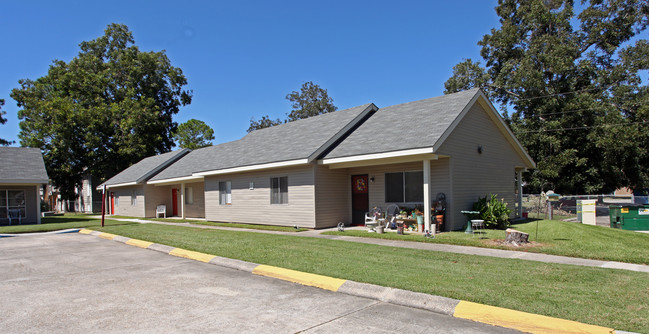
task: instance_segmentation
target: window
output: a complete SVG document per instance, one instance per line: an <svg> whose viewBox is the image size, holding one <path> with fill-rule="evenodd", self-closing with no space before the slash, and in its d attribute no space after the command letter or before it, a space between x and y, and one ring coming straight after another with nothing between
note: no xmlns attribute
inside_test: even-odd
<svg viewBox="0 0 649 334"><path fill-rule="evenodd" d="M222 205L231 205L232 203L231 190L231 181L227 181L223 182L219 182L219 204Z"/></svg>
<svg viewBox="0 0 649 334"><path fill-rule="evenodd" d="M131 206L136 206L137 204L137 195L136 191L132 191L131 194Z"/></svg>
<svg viewBox="0 0 649 334"><path fill-rule="evenodd" d="M26 199L24 190L0 190L0 219L4 219L8 218L9 211L18 213L22 218L26 217Z"/></svg>
<svg viewBox="0 0 649 334"><path fill-rule="evenodd" d="M193 188L191 187L186 187L185 190L185 204L193 204L194 201L193 196Z"/></svg>
<svg viewBox="0 0 649 334"><path fill-rule="evenodd" d="M288 204L288 177L274 177L270 179L271 183L271 204Z"/></svg>
<svg viewBox="0 0 649 334"><path fill-rule="evenodd" d="M410 203L423 202L423 171L414 171L408 172L385 173L385 198L387 203Z"/></svg>

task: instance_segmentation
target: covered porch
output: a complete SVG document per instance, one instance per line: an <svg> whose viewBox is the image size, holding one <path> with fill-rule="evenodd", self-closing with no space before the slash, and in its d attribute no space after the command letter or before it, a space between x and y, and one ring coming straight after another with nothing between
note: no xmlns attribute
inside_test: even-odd
<svg viewBox="0 0 649 334"><path fill-rule="evenodd" d="M434 215L440 213L438 204L442 205L443 222L442 231L460 230L466 228L467 219L460 211L470 210L473 203L480 197L492 193L497 194L505 199L512 210L512 216L521 217L522 185L521 174L525 170L512 168L508 173L502 171L502 175L511 175L507 178L495 177L501 181L492 182L493 177L483 177L478 173L469 176L454 170L454 159L448 155L434 154L432 148L419 149L322 160L320 169L325 169L319 173L343 173L345 180L345 196L347 200L347 221L353 224L364 224L365 213L376 207L385 212L390 205L395 204L400 208L417 209L423 213L424 230L434 233ZM438 201L441 196L444 200Z"/></svg>
<svg viewBox="0 0 649 334"><path fill-rule="evenodd" d="M202 177L188 177L184 178L146 182L149 188L149 196L147 196L147 217L157 217L162 215L158 209L161 205L165 206L164 210L166 218L192 219L196 219L200 220L205 218L204 182Z"/></svg>
<svg viewBox="0 0 649 334"><path fill-rule="evenodd" d="M324 159L321 164L330 171L343 170L347 173L348 184L347 191L349 195L349 215L351 224L363 224L365 213L376 207L385 212L389 206L393 204L401 208L417 209L423 212L424 224L424 229L434 233L432 218L433 204L438 193L443 195L447 198L444 210L452 210L449 199L451 187L450 180L450 158L432 153L432 149L420 149L378 154L373 154L343 158ZM453 222L447 220L444 229L452 228Z"/></svg>

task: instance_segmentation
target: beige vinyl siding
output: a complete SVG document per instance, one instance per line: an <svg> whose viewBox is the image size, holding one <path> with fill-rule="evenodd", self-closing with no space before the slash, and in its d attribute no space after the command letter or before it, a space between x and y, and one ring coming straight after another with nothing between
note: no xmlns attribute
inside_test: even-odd
<svg viewBox="0 0 649 334"><path fill-rule="evenodd" d="M187 193L188 188L192 187L193 197L193 204L185 204L185 216L189 218L205 218L205 201L204 182L197 182L195 183L189 183L185 184L185 189Z"/></svg>
<svg viewBox="0 0 649 334"><path fill-rule="evenodd" d="M36 189L37 185L20 186L8 185L4 185L0 184L0 190L23 190L25 193L25 217L21 220L22 224L31 223L37 223L37 205L40 205L40 194L37 194ZM7 223L8 225L8 220L5 221L0 221L3 224Z"/></svg>
<svg viewBox="0 0 649 334"><path fill-rule="evenodd" d="M351 191L350 176L346 169L330 169L326 166L318 165L315 169L315 200L316 228L323 228L335 226L340 222L351 223Z"/></svg>
<svg viewBox="0 0 649 334"><path fill-rule="evenodd" d="M166 186L144 185L145 199L145 209L146 217L156 217L156 209L158 205L166 205L166 216L168 217L172 216L172 201L171 186Z"/></svg>
<svg viewBox="0 0 649 334"><path fill-rule="evenodd" d="M513 210L515 201L515 168L525 164L514 148L498 128L494 122L477 102L471 108L455 129L436 153L450 156L451 184L452 197L449 201L447 221L454 230L465 228L467 219L460 211L471 209L473 204L478 198L487 194L496 194L507 202L509 207ZM482 154L478 154L478 146L482 146Z"/></svg>
<svg viewBox="0 0 649 334"><path fill-rule="evenodd" d="M145 217L144 185L136 185L138 186L133 186L114 188L109 189L109 192L114 193L115 201L115 214L118 215L138 217ZM135 206L131 205L131 197L132 191L135 191L137 200ZM119 204L117 204L117 198L119 198Z"/></svg>
<svg viewBox="0 0 649 334"><path fill-rule="evenodd" d="M297 225L301 227L315 228L314 181L314 175L313 166L309 165L305 167L289 168L214 176L205 178L205 218L210 221L215 221L290 226ZM270 177L288 176L288 204L270 204ZM219 205L219 181L231 181L232 189L232 205ZM254 182L254 189L250 190L250 182Z"/></svg>

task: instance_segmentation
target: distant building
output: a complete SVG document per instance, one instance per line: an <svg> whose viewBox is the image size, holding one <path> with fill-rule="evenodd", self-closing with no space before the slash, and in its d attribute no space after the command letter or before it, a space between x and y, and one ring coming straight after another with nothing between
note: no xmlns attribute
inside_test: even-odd
<svg viewBox="0 0 649 334"><path fill-rule="evenodd" d="M0 224L4 225L13 224L40 223L41 219L41 189L49 181L40 149L35 148L13 147L0 147Z"/></svg>

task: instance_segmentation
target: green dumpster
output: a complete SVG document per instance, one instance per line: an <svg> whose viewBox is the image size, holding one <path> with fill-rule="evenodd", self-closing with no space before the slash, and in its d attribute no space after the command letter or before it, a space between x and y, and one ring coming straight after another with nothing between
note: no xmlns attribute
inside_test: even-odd
<svg viewBox="0 0 649 334"><path fill-rule="evenodd" d="M649 230L649 205L624 205L620 206L609 206L610 222L610 228L620 228L624 230L640 230L642 231Z"/></svg>

